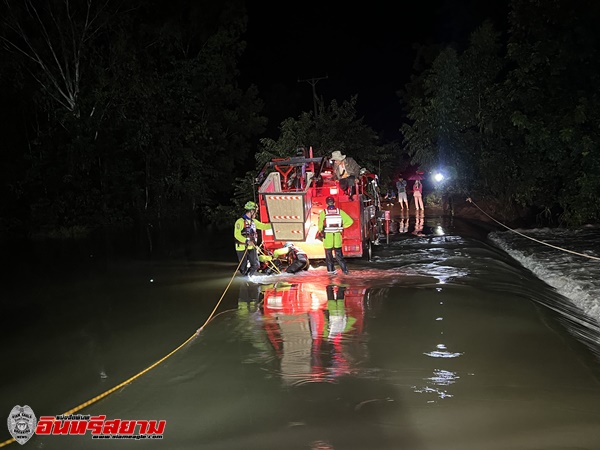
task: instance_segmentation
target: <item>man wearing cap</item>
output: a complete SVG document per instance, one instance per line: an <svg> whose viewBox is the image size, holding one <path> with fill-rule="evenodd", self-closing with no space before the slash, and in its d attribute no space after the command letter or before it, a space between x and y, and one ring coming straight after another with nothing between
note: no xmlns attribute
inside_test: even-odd
<svg viewBox="0 0 600 450"><path fill-rule="evenodd" d="M235 247L240 264L239 269L242 274L251 277L256 273L260 266L257 250L257 244L258 238L257 229L264 230L271 229L271 224L265 224L255 219L256 213L258 208L255 202L249 201L244 205L245 214L236 220L234 228L234 236L236 241Z"/></svg>
<svg viewBox="0 0 600 450"><path fill-rule="evenodd" d="M334 255L344 274L348 274L348 271L342 249L342 233L343 229L350 227L354 221L347 213L335 206L335 199L330 196L326 198L327 208L320 213L318 224L318 229L321 236L324 236L323 242L325 253L327 269L330 274L336 274L334 259Z"/></svg>
<svg viewBox="0 0 600 450"><path fill-rule="evenodd" d="M361 168L356 161L352 158L342 154L340 150L332 152L331 160L333 163L333 169L335 178L340 181L340 188L348 195L350 200L353 201L354 191L354 187L355 181L359 174Z"/></svg>

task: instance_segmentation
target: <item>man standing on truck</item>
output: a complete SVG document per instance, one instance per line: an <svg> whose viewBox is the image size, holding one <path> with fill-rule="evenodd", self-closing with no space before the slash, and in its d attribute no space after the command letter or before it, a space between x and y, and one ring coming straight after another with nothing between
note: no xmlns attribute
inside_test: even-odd
<svg viewBox="0 0 600 450"><path fill-rule="evenodd" d="M260 266L257 250L257 244L258 238L257 229L266 230L271 228L271 224L266 224L255 219L256 213L258 208L255 202L249 201L244 205L245 214L236 220L234 228L235 247L240 264L239 269L242 274L251 277L256 273Z"/></svg>
<svg viewBox="0 0 600 450"><path fill-rule="evenodd" d="M352 158L342 154L340 150L332 152L331 160L333 163L333 170L335 179L339 180L341 189L348 195L350 200L353 201L353 197L355 193L355 181L359 174L361 168L356 161Z"/></svg>
<svg viewBox="0 0 600 450"><path fill-rule="evenodd" d="M342 230L349 227L353 224L353 219L346 213L335 206L335 199L330 196L326 198L327 208L320 212L318 226L319 234L323 241L325 252L326 262L328 273L332 274L336 274L334 259L334 251L335 253L335 259L338 263L344 274L350 273L347 268L342 249Z"/></svg>

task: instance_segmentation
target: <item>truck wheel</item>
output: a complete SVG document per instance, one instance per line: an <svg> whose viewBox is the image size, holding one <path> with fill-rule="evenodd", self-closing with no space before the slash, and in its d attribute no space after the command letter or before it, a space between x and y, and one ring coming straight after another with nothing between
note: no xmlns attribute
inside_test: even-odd
<svg viewBox="0 0 600 450"><path fill-rule="evenodd" d="M368 237L363 243L363 259L365 259L370 262L371 260L372 262L372 243L371 241Z"/></svg>

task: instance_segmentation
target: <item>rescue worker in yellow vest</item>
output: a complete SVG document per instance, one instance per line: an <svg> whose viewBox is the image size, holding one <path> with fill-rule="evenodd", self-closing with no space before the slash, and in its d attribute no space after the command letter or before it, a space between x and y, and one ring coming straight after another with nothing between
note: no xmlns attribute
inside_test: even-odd
<svg viewBox="0 0 600 450"><path fill-rule="evenodd" d="M258 238L257 229L264 230L271 229L271 224L266 224L255 219L258 207L255 202L249 201L244 205L245 213L243 216L236 220L234 228L235 247L240 264L239 269L243 275L253 276L260 267L257 250L257 244Z"/></svg>
<svg viewBox="0 0 600 450"><path fill-rule="evenodd" d="M291 242L287 242L283 248L274 250L274 257L285 257L287 261L288 265L286 269L286 273L296 273L302 270L308 270L309 266L309 259L307 254L301 249L297 247Z"/></svg>
<svg viewBox="0 0 600 450"><path fill-rule="evenodd" d="M327 269L330 274L336 274L334 259L334 251L335 253L335 259L344 273L348 275L348 271L342 250L342 230L349 227L353 224L353 219L346 213L342 209L336 208L334 198L330 196L326 198L327 208L320 213L318 225L319 234L323 237Z"/></svg>

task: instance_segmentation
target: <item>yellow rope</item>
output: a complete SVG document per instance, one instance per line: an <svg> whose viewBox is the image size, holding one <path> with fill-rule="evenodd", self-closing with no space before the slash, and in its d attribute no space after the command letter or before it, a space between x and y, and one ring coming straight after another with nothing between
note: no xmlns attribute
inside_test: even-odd
<svg viewBox="0 0 600 450"><path fill-rule="evenodd" d="M517 234L523 237L544 245L566 252L573 254L591 259L600 261L600 258L598 257L577 252L567 249L550 244L536 239L519 232L509 227L498 221L492 217L480 208L471 198L467 198L466 201L472 204L480 210L484 214L492 220L508 230Z"/></svg>
<svg viewBox="0 0 600 450"><path fill-rule="evenodd" d="M140 372L101 394L65 412L61 415L67 416L75 413L86 407L91 405L137 379L157 366L185 346L196 337L201 331L214 317L215 313L232 283L239 268L248 250L246 249L235 270L224 292L211 313L204 323L196 332L180 345L168 354ZM12 438L0 443L0 448L15 442L15 438Z"/></svg>
<svg viewBox="0 0 600 450"><path fill-rule="evenodd" d="M276 273L281 274L281 272L279 269L272 260L267 261L267 262L270 266ZM264 255L265 256L269 256L271 255L266 255L259 245L258 247L256 247L256 248L260 254Z"/></svg>

